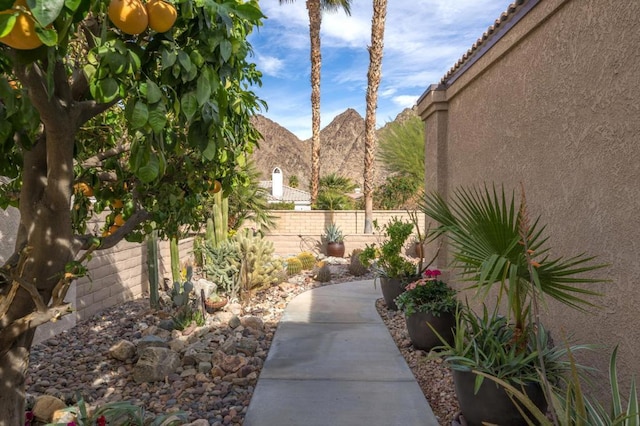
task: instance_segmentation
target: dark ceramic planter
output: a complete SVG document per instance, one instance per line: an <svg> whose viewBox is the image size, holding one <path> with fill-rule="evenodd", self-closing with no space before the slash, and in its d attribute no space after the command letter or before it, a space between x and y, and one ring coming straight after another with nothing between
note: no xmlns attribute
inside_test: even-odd
<svg viewBox="0 0 640 426"><path fill-rule="evenodd" d="M327 245L327 256L334 257L340 257L340 258L344 257L345 251L345 246L343 242L328 242Z"/></svg>
<svg viewBox="0 0 640 426"><path fill-rule="evenodd" d="M417 349L428 351L443 344L436 334L433 329L445 339L449 344L453 344L453 339L454 335L453 330L456 323L455 315L452 313L442 313L439 317L427 312L417 312L410 315L405 318L408 333L413 346Z"/></svg>
<svg viewBox="0 0 640 426"><path fill-rule="evenodd" d="M395 311L398 310L395 300L398 296L404 292L404 288L402 280L398 278L394 278L380 277L380 281L383 297L388 309Z"/></svg>
<svg viewBox="0 0 640 426"><path fill-rule="evenodd" d="M475 374L471 372L465 372L454 370L453 375L456 394L462 414L468 426L481 426L483 422L505 426L521 426L528 425L505 390L490 379L485 378L478 392L474 395ZM547 404L541 386L535 382L525 386L525 392L531 400L542 412L546 412Z"/></svg>

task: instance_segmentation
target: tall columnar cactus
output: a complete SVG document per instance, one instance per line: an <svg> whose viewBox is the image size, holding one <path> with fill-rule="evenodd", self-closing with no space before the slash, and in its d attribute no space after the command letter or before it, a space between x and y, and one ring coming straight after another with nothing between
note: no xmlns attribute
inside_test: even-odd
<svg viewBox="0 0 640 426"><path fill-rule="evenodd" d="M212 210L212 222L213 228L211 233L209 226L209 220L207 223L207 239L215 246L221 244L221 242L226 240L228 235L228 197L223 197L221 190L214 195L214 202Z"/></svg>
<svg viewBox="0 0 640 426"><path fill-rule="evenodd" d="M158 257L159 253L158 246L158 238L157 231L153 231L147 238L147 263L149 280L150 290L150 306L155 309L159 307L159 266Z"/></svg>
<svg viewBox="0 0 640 426"><path fill-rule="evenodd" d="M170 257L172 277L173 282L180 282L180 258L178 240L177 236L171 236L169 242L170 240Z"/></svg>

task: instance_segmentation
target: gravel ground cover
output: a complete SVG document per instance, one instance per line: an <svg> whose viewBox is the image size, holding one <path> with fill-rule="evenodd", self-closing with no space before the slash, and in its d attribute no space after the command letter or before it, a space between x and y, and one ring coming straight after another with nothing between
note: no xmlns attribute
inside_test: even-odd
<svg viewBox="0 0 640 426"><path fill-rule="evenodd" d="M134 381L132 375L134 360L120 361L109 356L109 349L121 339L136 341L148 330L169 317L167 312L150 310L148 299L141 299L116 306L58 336L32 348L26 392L32 397L44 394L54 395L72 404L80 393L90 405L126 400L141 406L150 414L158 414L181 410L187 413L190 422L206 420L210 425L241 425L280 318L288 302L298 294L316 287L356 280L372 279L371 275L352 277L344 265L333 265L333 279L327 283L320 283L312 279L309 273L300 274L281 284L255 294L245 306L237 306L236 316L228 314L209 318L211 330L206 336L210 351L216 352L232 339L254 339L257 343L257 348L243 368L233 373L205 374L186 367L180 369L166 381L139 384ZM413 350L406 332L403 314L387 310L381 298L376 305L382 318L416 378L440 423L449 425L458 408L451 376L447 367L438 359L429 360L423 351ZM249 317L261 319L264 326L260 333L238 324L238 318Z"/></svg>

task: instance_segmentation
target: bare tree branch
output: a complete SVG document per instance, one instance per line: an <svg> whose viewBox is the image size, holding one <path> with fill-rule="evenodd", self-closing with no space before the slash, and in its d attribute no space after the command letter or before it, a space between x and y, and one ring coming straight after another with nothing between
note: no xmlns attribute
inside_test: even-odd
<svg viewBox="0 0 640 426"><path fill-rule="evenodd" d="M124 152L129 152L131 145L129 142L124 144L120 144L115 147L99 153L94 156L89 158L84 161L81 165L83 168L102 167L102 161L105 159L116 156Z"/></svg>
<svg viewBox="0 0 640 426"><path fill-rule="evenodd" d="M11 348L14 340L23 333L31 329L33 329L49 321L54 321L63 316L71 312L71 304L65 304L60 306L54 307L47 309L43 312L36 311L16 320L8 326L1 330L0 331L0 358L4 356Z"/></svg>
<svg viewBox="0 0 640 426"><path fill-rule="evenodd" d="M138 210L129 217L125 223L114 233L106 237L101 238L101 245L95 249L97 250L105 250L113 247L125 237L128 233L132 231L141 223L151 218L151 214L144 210ZM80 250L89 250L94 243L96 236L91 234L88 235L76 236L76 241L80 246Z"/></svg>

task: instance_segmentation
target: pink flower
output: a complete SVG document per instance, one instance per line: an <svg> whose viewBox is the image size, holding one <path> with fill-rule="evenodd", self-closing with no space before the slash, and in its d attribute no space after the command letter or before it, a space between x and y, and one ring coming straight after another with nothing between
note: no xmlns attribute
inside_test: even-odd
<svg viewBox="0 0 640 426"><path fill-rule="evenodd" d="M425 277L430 278L435 278L440 275L441 275L441 271L437 269L432 269L434 270L428 269L424 272Z"/></svg>

